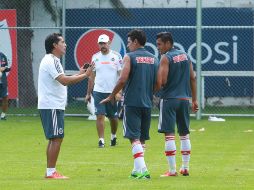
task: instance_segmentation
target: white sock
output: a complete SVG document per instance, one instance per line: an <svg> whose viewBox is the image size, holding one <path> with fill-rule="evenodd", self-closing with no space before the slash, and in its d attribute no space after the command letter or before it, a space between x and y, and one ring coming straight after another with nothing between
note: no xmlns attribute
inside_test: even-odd
<svg viewBox="0 0 254 190"><path fill-rule="evenodd" d="M116 134L111 134L111 139L112 141L115 137L116 139Z"/></svg>
<svg viewBox="0 0 254 190"><path fill-rule="evenodd" d="M175 137L176 136L165 136L165 154L167 158L169 166L169 169L170 173L175 173L176 171L176 160L175 156L176 152Z"/></svg>
<svg viewBox="0 0 254 190"><path fill-rule="evenodd" d="M182 161L182 168L189 169L190 154L191 152L191 144L189 139L189 135L188 134L184 136L180 136L181 143L181 147Z"/></svg>
<svg viewBox="0 0 254 190"><path fill-rule="evenodd" d="M4 118L6 114L3 112L1 114L1 118Z"/></svg>
<svg viewBox="0 0 254 190"><path fill-rule="evenodd" d="M104 145L105 143L104 138L99 138L99 142L100 140Z"/></svg>
<svg viewBox="0 0 254 190"><path fill-rule="evenodd" d="M134 160L134 167L133 171L141 172L142 173L148 170L147 169L147 168L145 163L143 150L142 146L140 142L136 142L131 145L133 145L132 148L132 152Z"/></svg>
<svg viewBox="0 0 254 190"><path fill-rule="evenodd" d="M56 170L56 168L47 168L47 176L51 176Z"/></svg>

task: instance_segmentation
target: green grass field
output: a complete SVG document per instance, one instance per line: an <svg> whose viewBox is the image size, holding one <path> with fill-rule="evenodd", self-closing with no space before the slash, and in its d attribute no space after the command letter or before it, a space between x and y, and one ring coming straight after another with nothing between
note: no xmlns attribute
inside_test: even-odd
<svg viewBox="0 0 254 190"><path fill-rule="evenodd" d="M250 115L250 114L254 115L254 111L253 106L210 106L206 105L204 109L201 110L202 114L208 114L212 115L217 114L245 114ZM68 105L66 108L65 113L68 114L89 114L89 111L88 111L84 101L70 99L69 101L68 99ZM37 105L32 106L28 107L17 107L15 102L11 101L10 102L10 106L8 110L8 114L13 114L11 115L20 114L32 115L36 114L38 115ZM153 107L152 112L154 114L159 114L157 107Z"/></svg>
<svg viewBox="0 0 254 190"><path fill-rule="evenodd" d="M243 132L247 130L254 130L253 122L253 118L226 118L226 122L208 122L206 117L202 121L191 120L191 127L192 130L191 135L192 151L190 167L190 176L186 177L182 176L165 178L160 178L159 175L167 170L167 163L164 153L164 140L163 135L157 133L157 119L153 119L151 130L151 140L147 142L147 149L145 153L145 159L152 178L151 180L137 180L129 179L128 177L133 167L133 162L130 145L128 141L122 137L122 128L120 124L118 135L118 146L114 147L109 147L109 124L107 121L106 136L106 148L102 149L97 148L97 136L94 121L88 121L84 118L78 117L65 117L65 137L58 161L57 169L63 174L71 178L68 180L45 180L44 176L46 165L46 161L45 150L47 142L44 137L39 117L8 117L8 121L0 121L0 164L1 168L0 173L0 189L3 190L41 190L62 190L91 189L108 190L159 189L176 189L183 190L187 189L200 190L214 189L218 190L223 189L254 189L254 156L253 152L254 144L253 132ZM180 167L180 161L179 140L177 137L177 166ZM198 130L204 128L203 132Z"/></svg>

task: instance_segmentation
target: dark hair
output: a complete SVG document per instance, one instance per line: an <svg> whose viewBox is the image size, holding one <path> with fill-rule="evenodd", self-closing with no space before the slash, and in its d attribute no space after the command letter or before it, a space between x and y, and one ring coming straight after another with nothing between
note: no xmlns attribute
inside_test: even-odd
<svg viewBox="0 0 254 190"><path fill-rule="evenodd" d="M47 54L50 53L52 53L52 51L54 48L53 44L56 43L56 44L61 40L58 38L63 36L59 33L53 33L49 35L48 35L45 40L45 49Z"/></svg>
<svg viewBox="0 0 254 190"><path fill-rule="evenodd" d="M141 46L144 46L146 42L146 35L144 31L143 30L135 29L133 30L132 30L128 33L127 37L128 36L133 42L136 38L137 40Z"/></svg>
<svg viewBox="0 0 254 190"><path fill-rule="evenodd" d="M174 42L172 34L169 32L161 32L156 35L156 39L160 39L159 38L163 41L162 42L166 43L168 41L173 45Z"/></svg>

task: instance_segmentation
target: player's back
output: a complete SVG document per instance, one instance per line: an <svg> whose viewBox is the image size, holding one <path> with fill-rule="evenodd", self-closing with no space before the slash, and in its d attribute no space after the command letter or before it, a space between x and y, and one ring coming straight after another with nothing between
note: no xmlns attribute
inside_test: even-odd
<svg viewBox="0 0 254 190"><path fill-rule="evenodd" d="M158 61L156 57L143 48L140 48L135 51L127 54L130 58L131 63L131 67L130 71L129 78L125 86L124 93L125 94L124 99L124 105L138 107L142 107L151 108L152 106L153 89L155 84L158 65Z"/></svg>
<svg viewBox="0 0 254 190"><path fill-rule="evenodd" d="M167 57L169 61L169 71L166 86L165 84L162 90L161 98L167 99L168 98L187 98L191 97L190 82L190 65L191 63L188 56L184 51L178 50L173 48L165 54Z"/></svg>

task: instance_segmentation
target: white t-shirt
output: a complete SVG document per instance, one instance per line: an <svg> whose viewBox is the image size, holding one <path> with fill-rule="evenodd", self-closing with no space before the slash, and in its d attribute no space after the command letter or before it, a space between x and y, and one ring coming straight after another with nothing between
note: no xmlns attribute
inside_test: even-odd
<svg viewBox="0 0 254 190"><path fill-rule="evenodd" d="M39 70L38 85L38 109L58 109L65 110L66 103L67 99L67 87L58 82L56 79L59 75L64 74L62 66L60 62L60 59L55 56L52 54L46 54L42 60L40 64Z"/></svg>
<svg viewBox="0 0 254 190"><path fill-rule="evenodd" d="M95 64L95 68L94 71L96 72L94 88L93 90L97 92L106 93L111 93L113 90L117 82L119 75L118 77L118 73L122 68L122 58L120 54L112 50L110 50L108 54L104 55L100 52L97 53L93 55L92 60Z"/></svg>

